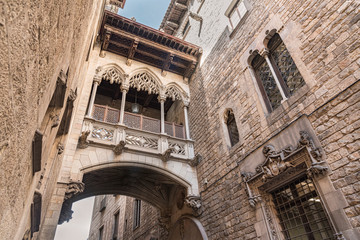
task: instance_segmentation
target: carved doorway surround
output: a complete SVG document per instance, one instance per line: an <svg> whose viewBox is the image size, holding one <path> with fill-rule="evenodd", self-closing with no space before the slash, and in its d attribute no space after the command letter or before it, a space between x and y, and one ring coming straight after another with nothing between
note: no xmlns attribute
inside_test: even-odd
<svg viewBox="0 0 360 240"><path fill-rule="evenodd" d="M254 172L241 172L242 178L247 190L249 203L252 208L256 211L256 221L255 228L259 239L292 239L297 236L301 235L308 239L323 239L325 235L329 239L345 239L339 227L334 218L336 218L329 208L329 199L324 196L324 189L329 187L332 184L327 176L329 170L325 162L322 157L321 149L315 146L314 141L306 131L300 131L300 138L296 146L289 146L277 151L274 146L270 144L264 146L262 152L266 160L256 167ZM324 229L318 229L313 225L321 225ZM322 224L317 224L320 220Z"/></svg>

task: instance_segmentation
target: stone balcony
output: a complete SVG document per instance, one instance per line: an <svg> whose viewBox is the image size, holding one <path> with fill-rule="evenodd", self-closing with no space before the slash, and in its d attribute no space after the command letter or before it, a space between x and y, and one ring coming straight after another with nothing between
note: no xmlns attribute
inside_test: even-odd
<svg viewBox="0 0 360 240"><path fill-rule="evenodd" d="M177 136L175 128L175 124L172 125L174 130L173 135L167 133L163 134L155 131L151 131L151 129L145 130L146 128L141 123L139 128L134 128L134 120L132 125L124 121L124 124L113 123L97 120L92 117L85 117L82 132L84 133L89 132L87 139L88 143L95 147L108 148L113 148L115 154L121 154L122 151L137 152L140 154L149 154L156 155L164 161L172 160L185 161L191 164L189 161L194 160L194 154L193 141L175 136ZM126 115L129 114L132 118L136 114L125 113L124 119L126 119ZM143 116L139 115L140 122L143 123ZM119 145L120 153L114 148ZM156 119L151 119L155 122L159 120ZM168 122L167 124L171 126Z"/></svg>

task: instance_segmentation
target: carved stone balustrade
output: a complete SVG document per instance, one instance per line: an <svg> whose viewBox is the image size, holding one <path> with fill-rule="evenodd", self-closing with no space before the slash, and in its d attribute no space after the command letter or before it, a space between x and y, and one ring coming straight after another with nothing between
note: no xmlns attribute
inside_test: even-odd
<svg viewBox="0 0 360 240"><path fill-rule="evenodd" d="M109 123L93 119L85 116L82 132L90 132L86 140L90 145L100 147L109 148L113 148L121 143L126 142L122 149L122 152L126 151L137 152L135 151L162 156L168 149L172 149L169 160L176 160L185 161L191 165L191 161L195 156L194 154L193 141L174 137L167 134L156 133L140 129L132 128L124 125Z"/></svg>

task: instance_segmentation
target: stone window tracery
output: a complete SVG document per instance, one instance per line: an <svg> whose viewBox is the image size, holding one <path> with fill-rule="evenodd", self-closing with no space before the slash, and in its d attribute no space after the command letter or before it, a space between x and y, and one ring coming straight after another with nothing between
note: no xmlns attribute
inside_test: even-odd
<svg viewBox="0 0 360 240"><path fill-rule="evenodd" d="M278 33L275 33L270 40L268 44L268 47L270 51L270 56L275 70L280 72L281 77L287 87L286 92L288 92L288 95L292 95L296 90L305 85L304 79L302 77L285 45L281 39Z"/></svg>
<svg viewBox="0 0 360 240"><path fill-rule="evenodd" d="M274 31L267 32L268 35L266 39L268 48L261 55L256 51L252 52L251 63L250 62L251 67L254 71L255 77L268 112L271 112L281 105L282 101L287 99L303 86L306 84L300 73L296 65L281 38L280 35Z"/></svg>
<svg viewBox="0 0 360 240"><path fill-rule="evenodd" d="M102 76L103 79L110 82L110 84L116 83L120 85L123 80L123 75L120 71L113 67L106 69Z"/></svg>
<svg viewBox="0 0 360 240"><path fill-rule="evenodd" d="M160 92L160 87L159 85L154 78L149 73L145 72L140 72L142 73L138 73L131 77L129 81L129 86L132 87L136 88L139 92L141 90L148 91L149 94L159 94Z"/></svg>
<svg viewBox="0 0 360 240"><path fill-rule="evenodd" d="M231 146L233 146L239 142L239 134L235 119L235 117L233 113L232 109L226 110L225 121L227 127L230 140Z"/></svg>

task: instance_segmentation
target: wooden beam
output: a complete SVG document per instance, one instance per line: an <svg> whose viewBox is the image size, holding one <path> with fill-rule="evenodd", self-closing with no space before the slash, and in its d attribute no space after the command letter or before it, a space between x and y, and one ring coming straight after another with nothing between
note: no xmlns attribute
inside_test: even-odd
<svg viewBox="0 0 360 240"><path fill-rule="evenodd" d="M177 2L175 2L175 7L178 9L183 10L187 10L188 9L187 5Z"/></svg>
<svg viewBox="0 0 360 240"><path fill-rule="evenodd" d="M175 29L177 29L179 26L179 24L171 21L167 21L166 24L171 27Z"/></svg>
<svg viewBox="0 0 360 240"><path fill-rule="evenodd" d="M127 57L128 61L126 62L130 63L131 66L131 62L134 56L139 43L139 39L134 39L132 43L132 45L130 49L129 50L128 56Z"/></svg>
<svg viewBox="0 0 360 240"><path fill-rule="evenodd" d="M142 38L138 40L140 42L158 49L175 55L188 61L195 62L197 62L197 57L183 53L184 52L177 51L171 48L152 41L147 39ZM137 38L138 38L138 36L116 28L107 24L105 24L104 28L109 31L128 38L133 40Z"/></svg>

